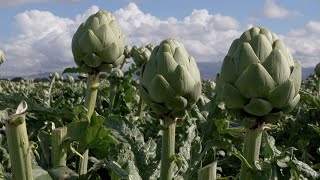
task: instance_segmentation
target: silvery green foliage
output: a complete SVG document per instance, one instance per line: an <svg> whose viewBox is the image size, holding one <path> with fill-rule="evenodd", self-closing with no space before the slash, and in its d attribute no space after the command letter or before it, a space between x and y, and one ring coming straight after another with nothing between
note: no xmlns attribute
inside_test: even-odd
<svg viewBox="0 0 320 180"><path fill-rule="evenodd" d="M140 94L143 99L152 109L155 114L162 116L168 116L170 115L174 117L184 116L185 110L191 108L198 100L200 96L202 87L199 70L193 57L189 55L182 44L173 39L169 39L162 41L160 45L154 48L149 60L141 71L141 79Z"/></svg>
<svg viewBox="0 0 320 180"><path fill-rule="evenodd" d="M315 74L319 77L320 77L320 61L316 66L314 70Z"/></svg>
<svg viewBox="0 0 320 180"><path fill-rule="evenodd" d="M142 67L149 59L151 55L152 51L155 47L154 45L150 44L146 45L148 46L140 46L142 47L133 46L131 52L131 56L133 60L138 67Z"/></svg>
<svg viewBox="0 0 320 180"><path fill-rule="evenodd" d="M228 109L241 117L246 117L257 118L261 120L276 119L280 117L283 112L289 111L296 106L300 98L299 92L301 81L301 66L299 62L295 63L289 50L277 35L262 27L254 27L243 33L239 39L234 40L226 56L225 56L221 70L217 77L217 94L224 102Z"/></svg>
<svg viewBox="0 0 320 180"><path fill-rule="evenodd" d="M3 51L0 50L0 66L4 61L5 59Z"/></svg>
<svg viewBox="0 0 320 180"><path fill-rule="evenodd" d="M72 41L72 50L76 64L80 67L86 72L91 73L102 71L106 71L113 67L120 65L123 61L125 57L123 54L125 46L125 35L121 31L113 15L106 11L100 11L95 14L91 15L86 21L87 22L81 24L74 35Z"/></svg>

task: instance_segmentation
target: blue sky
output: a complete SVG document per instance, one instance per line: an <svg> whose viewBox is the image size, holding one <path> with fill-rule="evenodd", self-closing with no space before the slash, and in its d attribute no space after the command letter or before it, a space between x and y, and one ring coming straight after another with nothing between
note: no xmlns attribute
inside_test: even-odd
<svg viewBox="0 0 320 180"><path fill-rule="evenodd" d="M304 67L312 67L320 60L320 0L244 0L240 1L232 0L164 0L160 1L152 0L91 0L0 0L0 47L6 55L6 61L0 68L0 75L25 75L50 71L60 71L67 67L74 66L70 45L73 34L80 23L84 22L89 15L101 9L110 11L116 18L127 38L127 43L131 45L145 45L149 43L159 44L163 39L171 37L182 41L189 52L199 62L204 61L221 62L232 41L240 36L242 32L253 26L264 26L279 35L290 49L295 59L299 59Z"/></svg>

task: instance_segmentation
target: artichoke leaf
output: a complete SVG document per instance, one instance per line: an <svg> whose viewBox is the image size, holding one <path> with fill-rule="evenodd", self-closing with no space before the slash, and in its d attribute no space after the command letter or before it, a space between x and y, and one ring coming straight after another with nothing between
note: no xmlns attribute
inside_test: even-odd
<svg viewBox="0 0 320 180"><path fill-rule="evenodd" d="M247 98L260 97L265 97L269 91L275 87L276 83L265 69L260 63L256 64L251 64L242 74L238 79L235 84L235 85L239 90L242 95Z"/></svg>
<svg viewBox="0 0 320 180"><path fill-rule="evenodd" d="M170 85L162 75L157 74L149 84L147 89L148 89L149 94L152 101L159 103L163 103L169 101L173 98L174 98L175 93L171 86Z"/></svg>
<svg viewBox="0 0 320 180"><path fill-rule="evenodd" d="M262 64L270 54L272 50L272 47L269 41L264 35L260 34L252 38L252 40L251 43L250 43L255 53L259 59Z"/></svg>
<svg viewBox="0 0 320 180"><path fill-rule="evenodd" d="M246 112L252 115L259 116L263 116L269 113L270 113L273 108L272 104L265 100L258 98L252 98L248 104L243 108Z"/></svg>
<svg viewBox="0 0 320 180"><path fill-rule="evenodd" d="M269 92L267 99L275 108L279 108L280 109L287 105L287 103L291 101L294 97L295 93L295 89L293 80L291 79L289 79Z"/></svg>
<svg viewBox="0 0 320 180"><path fill-rule="evenodd" d="M116 44L115 43L111 43L110 45L104 48L100 51L98 55L99 55L104 62L109 63L113 63L119 56L118 48Z"/></svg>
<svg viewBox="0 0 320 180"><path fill-rule="evenodd" d="M252 48L249 43L243 43L240 47L236 53L234 58L235 60L234 65L235 63L235 67L237 67L236 71L238 75L242 74L250 64L253 64L260 63L259 59L258 58Z"/></svg>
<svg viewBox="0 0 320 180"><path fill-rule="evenodd" d="M298 103L300 99L300 94L298 94L293 98L294 99L290 101L287 105L287 106L282 109L284 112L288 112L292 110Z"/></svg>
<svg viewBox="0 0 320 180"><path fill-rule="evenodd" d="M268 40L271 45L273 44L273 40L272 35L270 32L270 31L263 27L262 28L261 26L260 31L259 33L264 35Z"/></svg>
<svg viewBox="0 0 320 180"><path fill-rule="evenodd" d="M290 74L290 68L288 65L286 55L285 57L281 50L275 49L277 50L273 50L269 56L262 64L264 67L268 72L276 83L279 85L285 82L289 78Z"/></svg>
<svg viewBox="0 0 320 180"><path fill-rule="evenodd" d="M175 97L168 99L165 104L168 109L170 110L179 111L185 109L187 107L188 103L187 99L183 98L185 97L179 96L175 96Z"/></svg>
<svg viewBox="0 0 320 180"><path fill-rule="evenodd" d="M88 28L92 30L94 32L98 29L100 25L99 20L97 17L93 17L91 20L91 21L88 26Z"/></svg>
<svg viewBox="0 0 320 180"><path fill-rule="evenodd" d="M105 47L110 44L116 41L116 37L115 35L109 26L105 24L104 24L98 28L95 32L96 35L98 39L100 39L101 42L104 47Z"/></svg>
<svg viewBox="0 0 320 180"><path fill-rule="evenodd" d="M233 55L235 52L238 46L239 39L235 39L232 43L228 51L227 55L229 56L233 56Z"/></svg>
<svg viewBox="0 0 320 180"><path fill-rule="evenodd" d="M98 56L93 53L89 53L83 57L83 59L86 65L87 65L92 68L95 68L101 65L102 62L100 58L98 57L100 56Z"/></svg>
<svg viewBox="0 0 320 180"><path fill-rule="evenodd" d="M174 72L173 71L172 75L168 80L171 86L175 91L177 94L182 95L192 93L195 83L195 81L193 77L191 76L189 72L184 66L178 65Z"/></svg>
<svg viewBox="0 0 320 180"><path fill-rule="evenodd" d="M160 56L158 61L157 62L157 70L156 68L157 73L162 75L166 78L168 79L172 77L170 77L175 70L178 65L176 61L174 59L172 55L168 52L164 52L159 54L159 56Z"/></svg>
<svg viewBox="0 0 320 180"><path fill-rule="evenodd" d="M295 96L299 93L300 85L301 87L302 75L302 70L300 62L296 61L292 72L290 76L290 79L292 79L294 83L295 91Z"/></svg>
<svg viewBox="0 0 320 180"><path fill-rule="evenodd" d="M79 45L83 52L87 53L96 52L100 51L103 47L103 46L100 41L96 36L90 28L89 30L85 32L81 37L80 35L79 41Z"/></svg>
<svg viewBox="0 0 320 180"><path fill-rule="evenodd" d="M225 56L221 69L220 78L222 78L225 82L234 84L234 83L237 79L236 71L235 70L235 66L232 59L228 54L227 56Z"/></svg>
<svg viewBox="0 0 320 180"><path fill-rule="evenodd" d="M176 62L180 65L182 65L188 68L189 68L189 56L186 51L181 48L182 47L177 47L175 50L173 57Z"/></svg>
<svg viewBox="0 0 320 180"><path fill-rule="evenodd" d="M235 87L227 83L226 82L222 88L222 96L221 98L229 108L235 109L239 109L243 107L246 103L246 101L247 101Z"/></svg>

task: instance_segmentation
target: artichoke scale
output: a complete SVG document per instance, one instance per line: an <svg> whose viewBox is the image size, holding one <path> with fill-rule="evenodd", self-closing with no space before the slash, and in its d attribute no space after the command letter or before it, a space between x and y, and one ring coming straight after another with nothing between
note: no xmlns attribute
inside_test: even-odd
<svg viewBox="0 0 320 180"><path fill-rule="evenodd" d="M260 63L256 64L251 64L241 75L235 83L235 85L239 90L242 95L243 96L247 98L259 97L261 98L266 96L269 91L276 87L276 83L273 79L265 69Z"/></svg>
<svg viewBox="0 0 320 180"><path fill-rule="evenodd" d="M280 109L286 106L287 106L288 102L289 102L294 98L295 92L294 81L291 79L289 79L283 83L272 90L269 93L267 98L270 103L276 108Z"/></svg>
<svg viewBox="0 0 320 180"><path fill-rule="evenodd" d="M106 24L102 24L95 32L95 33L97 37L101 42L103 46L104 47L105 47L112 43L116 41L118 37L113 32L110 27Z"/></svg>
<svg viewBox="0 0 320 180"><path fill-rule="evenodd" d="M175 92L168 82L167 81L162 75L156 74L158 75L155 75L151 82L148 85L147 89L151 100L158 103L163 103L169 100L174 97L175 97Z"/></svg>
<svg viewBox="0 0 320 180"><path fill-rule="evenodd" d="M78 42L81 49L84 53L86 53L99 52L103 47L103 46L100 41L96 36L92 30L90 29L85 32L79 37L79 41Z"/></svg>
<svg viewBox="0 0 320 180"><path fill-rule="evenodd" d="M255 116L264 116L271 112L271 111L273 108L272 104L267 101L260 98L252 98L248 104L244 106L243 110L248 113Z"/></svg>
<svg viewBox="0 0 320 180"><path fill-rule="evenodd" d="M298 103L300 99L300 94L297 94L287 105L287 106L282 109L284 112L288 112L292 110Z"/></svg>
<svg viewBox="0 0 320 180"><path fill-rule="evenodd" d="M257 34L259 35L253 37L250 43L255 53L259 59L262 64L270 54L272 50L272 46L269 41L265 36L261 34Z"/></svg>
<svg viewBox="0 0 320 180"><path fill-rule="evenodd" d="M290 76L290 79L292 79L294 83L295 91L295 96L299 93L300 85L301 87L302 75L302 70L300 62L297 61L297 63L296 61L292 72Z"/></svg>
<svg viewBox="0 0 320 180"><path fill-rule="evenodd" d="M222 88L222 94L221 98L229 108L234 109L238 109L243 108L247 101L241 94L238 89L231 85L232 84L226 83L225 83Z"/></svg>
<svg viewBox="0 0 320 180"><path fill-rule="evenodd" d="M220 76L220 78L222 78L225 82L230 83L234 83L237 79L238 78L236 73L235 66L232 59L228 54L227 57L226 55L222 64Z"/></svg>
<svg viewBox="0 0 320 180"><path fill-rule="evenodd" d="M260 63L260 62L258 58L252 48L250 44L248 43L243 43L238 49L234 56L234 62L236 69L237 74L239 75L243 73L243 71L245 71L250 64L253 64Z"/></svg>
<svg viewBox="0 0 320 180"><path fill-rule="evenodd" d="M88 66L92 68L95 68L101 65L102 61L101 61L100 57L93 53L90 53L86 54L83 58L84 63Z"/></svg>
<svg viewBox="0 0 320 180"><path fill-rule="evenodd" d="M287 58L284 55L281 50L276 49L274 50L273 50L269 56L262 64L264 67L268 72L276 83L279 85L283 83L287 80L289 79L290 73L290 68L287 62Z"/></svg>

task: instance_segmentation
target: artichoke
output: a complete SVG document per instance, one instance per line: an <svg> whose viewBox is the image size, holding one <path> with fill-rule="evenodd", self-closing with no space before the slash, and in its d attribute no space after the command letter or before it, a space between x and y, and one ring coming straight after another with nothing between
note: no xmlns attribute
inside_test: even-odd
<svg viewBox="0 0 320 180"><path fill-rule="evenodd" d="M121 64L126 56L123 55L125 46L125 35L121 31L113 15L106 11L100 11L95 14L91 15L86 21L87 22L81 24L74 35L72 41L72 50L76 64L80 67L86 72L90 74L102 71L106 71Z"/></svg>
<svg viewBox="0 0 320 180"><path fill-rule="evenodd" d="M4 54L0 49L0 66L4 61L5 59Z"/></svg>
<svg viewBox="0 0 320 180"><path fill-rule="evenodd" d="M139 47L133 46L132 50L131 51L131 56L135 63L138 67L141 67L148 61L155 46L151 44L148 44L150 45Z"/></svg>
<svg viewBox="0 0 320 180"><path fill-rule="evenodd" d="M314 70L315 74L319 77L320 77L320 61L316 66Z"/></svg>
<svg viewBox="0 0 320 180"><path fill-rule="evenodd" d="M217 76L217 95L225 103L226 108L240 117L250 117L254 119L259 119L263 121L278 119L283 112L289 111L295 107L300 98L299 91L301 83L301 66L299 62L294 62L290 51L278 37L277 35L262 27L254 27L243 33L239 39L234 40L227 54L224 59L220 73Z"/></svg>
<svg viewBox="0 0 320 180"><path fill-rule="evenodd" d="M173 39L169 39L162 41L160 45L154 48L149 60L143 68L141 73L140 94L143 100L149 105L156 115L168 117L182 117L185 115L185 111L193 106L198 100L200 96L202 87L201 84L201 80L199 70L193 57L189 55L182 44Z"/></svg>

